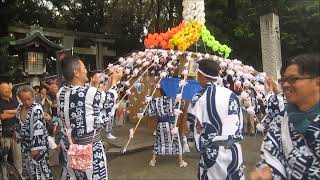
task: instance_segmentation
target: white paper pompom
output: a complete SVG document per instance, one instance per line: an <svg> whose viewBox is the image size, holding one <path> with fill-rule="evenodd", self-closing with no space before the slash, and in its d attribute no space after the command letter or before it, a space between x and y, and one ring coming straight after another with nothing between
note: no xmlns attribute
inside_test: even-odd
<svg viewBox="0 0 320 180"><path fill-rule="evenodd" d="M160 77L163 78L167 76L167 72L164 71L160 73Z"/></svg>
<svg viewBox="0 0 320 180"><path fill-rule="evenodd" d="M186 69L182 71L182 73L185 77L186 76L188 75L188 70Z"/></svg>
<svg viewBox="0 0 320 180"><path fill-rule="evenodd" d="M158 64L160 60L158 56L154 56L154 58L153 59L156 64Z"/></svg>
<svg viewBox="0 0 320 180"><path fill-rule="evenodd" d="M143 113L137 113L138 120L139 118L140 120L143 116Z"/></svg>
<svg viewBox="0 0 320 180"><path fill-rule="evenodd" d="M148 61L145 62L141 65L144 67L150 65L150 62Z"/></svg>
<svg viewBox="0 0 320 180"><path fill-rule="evenodd" d="M233 70L229 69L227 72L227 74L233 76L235 73Z"/></svg>
<svg viewBox="0 0 320 180"><path fill-rule="evenodd" d="M126 90L126 94L129 95L131 95L132 94L130 90Z"/></svg>
<svg viewBox="0 0 320 180"><path fill-rule="evenodd" d="M246 109L249 114L251 117L255 115L254 106L251 106Z"/></svg>
<svg viewBox="0 0 320 180"><path fill-rule="evenodd" d="M179 83L179 87L185 86L187 83L187 81L183 80L182 79Z"/></svg>
<svg viewBox="0 0 320 180"><path fill-rule="evenodd" d="M167 63L167 67L171 69L172 67L173 69L173 67L172 63L168 62L170 63Z"/></svg>
<svg viewBox="0 0 320 180"><path fill-rule="evenodd" d="M146 104L147 103L151 101L152 99L152 97L150 96L146 96L145 99Z"/></svg>
<svg viewBox="0 0 320 180"><path fill-rule="evenodd" d="M125 74L129 75L131 71L129 70L131 69L126 68L124 72Z"/></svg>
<svg viewBox="0 0 320 180"><path fill-rule="evenodd" d="M247 93L244 91L242 91L240 95L241 98L244 99L248 98L249 97L248 93Z"/></svg>
<svg viewBox="0 0 320 180"><path fill-rule="evenodd" d="M122 63L126 60L122 57L120 57L118 61L121 63Z"/></svg>
<svg viewBox="0 0 320 180"><path fill-rule="evenodd" d="M182 101L182 94L180 93L181 94L177 94L176 97L176 101L179 102L180 102L181 99Z"/></svg>
<svg viewBox="0 0 320 180"><path fill-rule="evenodd" d="M136 62L139 66L142 62L142 60L141 59L137 59Z"/></svg>
<svg viewBox="0 0 320 180"><path fill-rule="evenodd" d="M175 116L178 116L182 113L184 113L179 109L174 109L174 112Z"/></svg>
<svg viewBox="0 0 320 180"><path fill-rule="evenodd" d="M257 130L261 132L264 132L265 128L264 127L261 123L258 123L256 126Z"/></svg>
<svg viewBox="0 0 320 180"><path fill-rule="evenodd" d="M128 81L126 81L125 84L126 86L130 86L130 82Z"/></svg>
<svg viewBox="0 0 320 180"><path fill-rule="evenodd" d="M223 60L220 64L220 68L225 68L227 65L228 64L224 61Z"/></svg>

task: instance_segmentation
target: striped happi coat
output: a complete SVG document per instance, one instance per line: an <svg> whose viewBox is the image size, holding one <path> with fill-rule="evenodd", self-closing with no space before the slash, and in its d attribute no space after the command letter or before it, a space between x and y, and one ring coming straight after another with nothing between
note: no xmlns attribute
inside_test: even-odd
<svg viewBox="0 0 320 180"><path fill-rule="evenodd" d="M217 179L221 180L226 179L230 180L237 179L244 179L243 169L244 170L241 146L238 142L243 138L241 133L243 125L242 112L241 113L238 97L233 92L226 88L217 86L212 83L208 83L204 89L203 89L193 97L189 113L193 115L195 120L194 136L197 147L201 154L198 171L198 179L205 180L212 180ZM228 142L228 146L224 145L223 142Z"/></svg>
<svg viewBox="0 0 320 180"><path fill-rule="evenodd" d="M46 128L43 111L41 105L34 102L27 113L25 120L22 120L21 117L22 104L21 103L17 109L17 117L20 121L20 125L17 129L18 137L21 141L21 146L23 170L23 177L28 178L34 180L53 179L51 172L49 168L48 159L49 161L48 147L49 147L47 139L48 137L48 132ZM40 153L34 158L31 157L31 151L36 150Z"/></svg>
<svg viewBox="0 0 320 180"><path fill-rule="evenodd" d="M66 132L62 138L62 145L64 156L64 165L61 179L95 179L104 180L108 179L107 170L107 160L103 144L100 137L99 130L105 127L108 121L112 117L109 117L111 110L115 104L117 97L116 91L112 88L107 92L100 92L97 88L88 86L65 86L61 87L57 95L58 109L58 114L63 124L63 129L66 130L66 121L69 121L72 129L71 135L73 139L80 139L80 140L89 135L89 142L86 140L87 145L92 139L93 130L96 130L96 138L93 144L93 169L91 169L84 171L77 170L67 167L67 155L68 143Z"/></svg>

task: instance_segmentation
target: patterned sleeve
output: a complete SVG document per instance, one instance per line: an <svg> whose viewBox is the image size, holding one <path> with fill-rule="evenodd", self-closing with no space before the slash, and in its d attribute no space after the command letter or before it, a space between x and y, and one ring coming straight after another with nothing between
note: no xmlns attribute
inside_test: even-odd
<svg viewBox="0 0 320 180"><path fill-rule="evenodd" d="M260 123L263 125L264 129L268 129L270 124L277 114L279 114L280 110L279 105L279 101L276 95L272 92L268 94L266 100L266 114L267 112L266 118Z"/></svg>
<svg viewBox="0 0 320 180"><path fill-rule="evenodd" d="M110 119L111 118L113 118L114 114L114 112L113 114L116 105L116 101L118 97L118 95L115 89L111 88L106 92L100 92L98 90L95 97L94 110L95 124L95 128L100 128L101 126L105 127Z"/></svg>
<svg viewBox="0 0 320 180"><path fill-rule="evenodd" d="M234 139L235 138L243 139L242 134L243 122L243 118L242 111L240 107L240 104L238 96L234 93L232 92L229 99L228 106L228 111L227 120L234 121L238 122L235 124L239 124L237 132L236 131Z"/></svg>
<svg viewBox="0 0 320 180"><path fill-rule="evenodd" d="M267 113L265 117L262 119L261 123L263 127L263 129L268 129L270 124L274 117L273 116L271 113Z"/></svg>
<svg viewBox="0 0 320 180"><path fill-rule="evenodd" d="M15 129L15 133L17 141L19 142L21 140L20 133L21 129L21 125L20 122L18 122L18 124ZM22 104L18 104L20 105L17 107L16 117L18 120L19 121L20 121L20 116L19 118L22 106Z"/></svg>
<svg viewBox="0 0 320 180"><path fill-rule="evenodd" d="M35 106L33 112L32 111L33 115L30 117L34 119L30 119L31 127L31 135L32 139L31 150L46 150L47 148L47 138L48 134L46 132L46 128L44 120L44 115L42 110L40 106ZM33 121L33 126L32 124Z"/></svg>

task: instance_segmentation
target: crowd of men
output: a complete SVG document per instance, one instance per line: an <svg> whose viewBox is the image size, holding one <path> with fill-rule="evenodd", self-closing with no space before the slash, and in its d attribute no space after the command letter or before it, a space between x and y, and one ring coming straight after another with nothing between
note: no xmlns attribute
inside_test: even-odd
<svg viewBox="0 0 320 180"><path fill-rule="evenodd" d="M0 82L0 117L2 125L1 148L11 149L13 164L25 179L53 179L48 162L50 148L55 148L54 144L59 144L63 155L61 179L108 179L107 160L100 133L114 117L114 109L118 100L117 84L123 76L123 69L119 68L114 69L107 82L101 86L101 77L93 76L89 84L87 69L78 55L64 58L62 70L66 82L60 89L54 84L42 84L42 86L33 88L27 85L20 86L14 97L12 84ZM267 79L270 93L266 98L267 118L261 125L263 130L266 134L261 147L261 159L258 163L257 168L250 173L250 178L255 180L264 179L320 179L320 78L319 74L320 60L319 55L300 55L285 63L281 70L280 88L276 86L272 79ZM244 179L244 167L240 142L243 138L243 131L244 127L241 107L250 106L236 92L224 87L218 86L214 83L218 78L220 69L219 64L211 60L203 59L198 62L198 80L203 89L194 96L188 110L190 118L194 125L192 129L196 146L200 156L197 178L202 180L225 179ZM92 167L85 169L74 168L77 163L70 166L68 151L72 143L82 145L92 144ZM168 125L170 132L166 131L168 135L177 133L169 126L177 113L171 110L169 115L163 111L157 113L162 121L158 124ZM168 143L168 136L165 142L157 137L153 156L149 166L155 166L155 158L157 154L167 154L167 149L163 151L161 143ZM168 154L181 155L180 143ZM179 157L180 168L188 165ZM158 130L159 138L165 131ZM156 103L152 109L158 109ZM249 119L255 116L249 113ZM168 98L168 104L173 103ZM249 126L255 129L255 124ZM52 137L53 141L47 137Z"/></svg>

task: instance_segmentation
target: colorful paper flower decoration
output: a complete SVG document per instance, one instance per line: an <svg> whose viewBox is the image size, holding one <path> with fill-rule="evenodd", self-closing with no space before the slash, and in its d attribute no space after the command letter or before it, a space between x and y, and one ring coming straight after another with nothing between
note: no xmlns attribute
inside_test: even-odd
<svg viewBox="0 0 320 180"><path fill-rule="evenodd" d="M214 36L209 32L205 26L204 0L183 0L183 14L183 22L176 27L170 29L164 33L160 33L148 34L144 41L146 48L178 49L180 51L184 51L191 47L195 43L201 38L206 45L213 51L226 58L231 54L231 48L226 45L221 44L220 42L216 40Z"/></svg>

